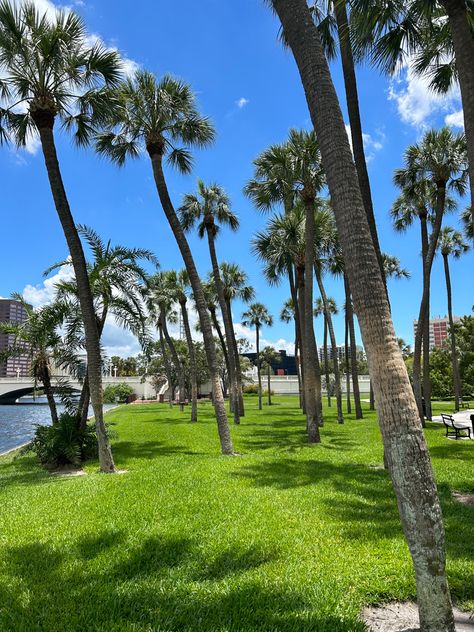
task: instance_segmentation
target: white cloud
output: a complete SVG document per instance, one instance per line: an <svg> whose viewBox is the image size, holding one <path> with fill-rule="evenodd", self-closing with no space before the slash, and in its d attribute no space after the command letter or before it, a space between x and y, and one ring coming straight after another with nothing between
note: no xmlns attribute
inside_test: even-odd
<svg viewBox="0 0 474 632"><path fill-rule="evenodd" d="M464 128L464 122L463 109L457 111L450 114L446 115L445 120L445 124L453 127Z"/></svg>
<svg viewBox="0 0 474 632"><path fill-rule="evenodd" d="M457 84L446 94L440 94L433 91L429 85L429 78L425 75L417 75L408 61L407 65L401 72L401 76L390 83L389 94L389 99L396 102L398 112L403 122L418 128L422 128L430 123L431 118L446 111L448 116L452 114L459 108L460 100L460 92Z"/></svg>
<svg viewBox="0 0 474 632"><path fill-rule="evenodd" d="M30 284L26 285L22 293L25 300L35 308L50 303L54 300L56 293L55 285L59 282L73 278L73 272L71 264L67 264L60 267L56 273L43 281L41 284L32 285Z"/></svg>
<svg viewBox="0 0 474 632"><path fill-rule="evenodd" d="M141 351L141 347L136 337L129 331L125 330L114 321L116 320L112 317L107 319L101 339L101 343L106 355L109 357L113 356L126 357L136 356Z"/></svg>
<svg viewBox="0 0 474 632"><path fill-rule="evenodd" d="M367 133L363 133L363 141L366 158L367 162L370 162L374 157L376 152L380 151L383 147L383 144L385 140L385 136L382 131L377 131L377 135L375 139L371 134ZM353 150L351 132L351 128L349 124L346 124L345 127L351 149L352 152Z"/></svg>
<svg viewBox="0 0 474 632"><path fill-rule="evenodd" d="M274 348L278 351L281 350L286 350L289 354L294 354L294 343L283 338L279 338L278 340L272 340L265 337L260 337L260 347L261 351L265 346L270 346ZM243 338L249 341L252 351L256 351L256 334L255 329L247 327L239 323L234 323L234 329L237 338Z"/></svg>
<svg viewBox="0 0 474 632"><path fill-rule="evenodd" d="M239 109L241 109L248 105L250 101L250 100L244 97L242 97L235 102L235 103Z"/></svg>

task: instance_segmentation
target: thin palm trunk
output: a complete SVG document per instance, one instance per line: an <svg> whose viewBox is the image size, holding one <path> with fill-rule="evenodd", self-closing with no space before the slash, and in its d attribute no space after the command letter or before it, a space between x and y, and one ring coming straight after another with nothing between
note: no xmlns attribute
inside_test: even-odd
<svg viewBox="0 0 474 632"><path fill-rule="evenodd" d="M86 371L85 376L78 405L78 427L80 432L84 432L86 428L89 415L90 393L90 388L87 368ZM99 340L100 342L103 331L108 312L108 304L106 300L104 302L102 313L97 323Z"/></svg>
<svg viewBox="0 0 474 632"><path fill-rule="evenodd" d="M229 375L229 358L226 344L216 313L215 309L211 309L210 312L213 325L216 330L220 343L223 354L226 367L227 375Z"/></svg>
<svg viewBox="0 0 474 632"><path fill-rule="evenodd" d="M352 302L351 292L348 279L346 274L344 274L344 283L345 291L346 309L349 331L350 363L350 367L352 379L352 388L356 415L356 419L362 419L363 417L358 376L357 359L357 354L355 334L354 317ZM349 357L345 360L349 363Z"/></svg>
<svg viewBox="0 0 474 632"><path fill-rule="evenodd" d="M240 418L245 415L245 411L242 386L243 386L243 380L240 362L240 357L232 317L232 312L230 300L226 298L226 303L230 321L230 326L232 342L235 360L235 369L236 387Z"/></svg>
<svg viewBox="0 0 474 632"><path fill-rule="evenodd" d="M336 340L327 296L323 282L321 272L318 266L315 266L315 274L325 311L325 320L329 334L331 343L333 359L333 367L335 382L335 389L338 423L344 423L343 411L342 410L342 396L341 381L338 361ZM326 354L327 352L327 341L326 343Z"/></svg>
<svg viewBox="0 0 474 632"><path fill-rule="evenodd" d="M291 264L288 271L290 290L294 308L295 322L295 359L298 378L299 400L300 408L304 408L303 384L302 371L302 366L301 357L299 357L301 348L301 325L300 306L298 300L298 290L296 280L298 276L298 272L294 273L293 267Z"/></svg>
<svg viewBox="0 0 474 632"><path fill-rule="evenodd" d="M448 314L450 330L450 338L453 374L453 379L455 403L455 410L459 411L460 407L461 389L461 383L456 346L455 332L452 308L452 292L449 267L448 256L447 254L443 254L443 258L446 284L448 309Z"/></svg>
<svg viewBox="0 0 474 632"><path fill-rule="evenodd" d="M331 407L331 400L329 368L328 353L328 333L327 318L325 313L323 314L324 320L323 345L324 365L327 394L328 407Z"/></svg>
<svg viewBox="0 0 474 632"><path fill-rule="evenodd" d="M337 27L346 99L347 110L349 119L353 155L358 177L359 186L370 230L372 240L382 275L384 278L384 271L373 206L370 182L365 155L356 75L345 0L341 2L334 2L334 13Z"/></svg>
<svg viewBox="0 0 474 632"><path fill-rule="evenodd" d="M178 397L181 413L184 409L185 391L185 381L184 370L176 349L174 342L169 334L166 318L164 311L161 311L160 317L161 323L161 328L166 342L171 353L171 355L178 379Z"/></svg>
<svg viewBox="0 0 474 632"><path fill-rule="evenodd" d="M370 378L370 387L369 402L369 406L370 410L375 410L375 398L374 393L372 380Z"/></svg>
<svg viewBox="0 0 474 632"><path fill-rule="evenodd" d="M474 41L471 28L471 22L468 16L465 0L443 0L448 17L454 48L457 72L461 94L463 109L464 125L467 145L471 199L471 219L474 230L474 75L473 71L474 65Z"/></svg>
<svg viewBox="0 0 474 632"><path fill-rule="evenodd" d="M206 225L206 229L214 281L216 287L218 299L223 321L229 362L230 397L232 401L231 409L233 412L235 425L240 423L240 416L238 390L236 375L236 360L234 352L231 318L225 299L224 290L220 274L215 247L214 234L214 223Z"/></svg>
<svg viewBox="0 0 474 632"><path fill-rule="evenodd" d="M315 232L314 197L310 196L305 202L305 274L304 297L304 335L302 347L304 362L304 386L308 439L308 443L317 443L321 442L319 429L322 419L320 410L321 398L321 378L318 374L319 361L318 361L313 322L313 275Z"/></svg>
<svg viewBox="0 0 474 632"><path fill-rule="evenodd" d="M430 276L426 279L423 275L423 282L428 284L428 296L423 329L422 353L423 369L423 391L425 403L426 417L431 420L432 416L431 405L431 391L430 368L430 339L429 328L430 306ZM429 244L427 222L427 214L424 208L419 214L421 226L422 256L422 262L426 260Z"/></svg>
<svg viewBox="0 0 474 632"><path fill-rule="evenodd" d="M183 321L189 356L191 389L191 422L196 422L198 418L197 402L198 392L196 362L195 354L188 314L185 301L181 301L180 304Z"/></svg>
<svg viewBox="0 0 474 632"><path fill-rule="evenodd" d="M100 468L103 473L112 473L116 472L109 439L103 417L102 367L100 343L96 318L85 258L82 246L71 212L63 182L57 156L53 132L54 116L47 112L37 111L31 114L37 126L51 189L55 205L63 230L71 257L77 285L78 296L84 327L87 358L88 374L98 445Z"/></svg>
<svg viewBox="0 0 474 632"><path fill-rule="evenodd" d="M435 216L426 256L423 262L423 291L415 337L413 373L413 388L418 409L420 420L423 426L425 425L422 402L421 379L421 352L424 328L429 308L429 301L430 279L432 266L436 250L444 212L445 205L446 189L445 183L441 182L437 184L437 195ZM428 394L425 393L425 402Z"/></svg>
<svg viewBox="0 0 474 632"><path fill-rule="evenodd" d="M169 405L171 409L172 403L173 385L171 365L169 359L162 328L161 320L158 324L160 346L163 359L163 362L165 367L165 371L168 383L169 397Z"/></svg>
<svg viewBox="0 0 474 632"><path fill-rule="evenodd" d="M162 166L162 156L163 148L161 144L149 143L148 149L152 165L154 177L159 197L164 211L176 240L185 264L188 274L199 316L209 370L211 378L214 407L222 454L233 455L233 448L222 389L220 383L212 329L205 298L200 280L191 251L170 198Z"/></svg>
<svg viewBox="0 0 474 632"><path fill-rule="evenodd" d="M405 365L396 338L383 278L372 242L355 169L340 107L320 38L305 0L273 0L273 5L282 22L285 38L293 52L303 84L312 121L320 144L323 167L326 174L355 309L368 355L380 426L390 472L398 503L402 524L412 557L417 581L417 593L421 627L424 632L454 632L454 619L445 569L445 537L441 511L429 455Z"/></svg>
<svg viewBox="0 0 474 632"><path fill-rule="evenodd" d="M346 385L346 397L347 413L351 414L352 410L351 395L351 383L349 365L349 324L347 310L347 300L346 298L345 315L345 363Z"/></svg>
<svg viewBox="0 0 474 632"><path fill-rule="evenodd" d="M259 410L262 410L262 392L261 371L260 348L260 329L259 325L256 325L256 358L257 366L258 388L258 406Z"/></svg>
<svg viewBox="0 0 474 632"><path fill-rule="evenodd" d="M46 396L51 415L52 425L56 425L58 422L58 416L56 402L54 398L54 394L51 382L51 376L49 368L46 361L42 371L41 372L41 378L45 395Z"/></svg>
<svg viewBox="0 0 474 632"><path fill-rule="evenodd" d="M306 416L306 401L305 378L305 361L303 351L304 339L306 334L305 323L305 271L304 267L298 267L296 276L297 286L297 302L299 311L300 327L300 363L302 387L302 411Z"/></svg>

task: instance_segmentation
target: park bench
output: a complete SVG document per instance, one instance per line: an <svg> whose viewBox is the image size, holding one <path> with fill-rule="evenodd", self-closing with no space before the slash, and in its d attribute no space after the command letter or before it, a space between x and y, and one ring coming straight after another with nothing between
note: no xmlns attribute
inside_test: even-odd
<svg viewBox="0 0 474 632"><path fill-rule="evenodd" d="M446 414L442 414L441 417L446 429L446 437L454 435L456 439L460 439L464 435L460 434L463 432L467 433L467 437L470 439L472 438L471 433L471 428L469 424L465 422L456 421L452 415Z"/></svg>

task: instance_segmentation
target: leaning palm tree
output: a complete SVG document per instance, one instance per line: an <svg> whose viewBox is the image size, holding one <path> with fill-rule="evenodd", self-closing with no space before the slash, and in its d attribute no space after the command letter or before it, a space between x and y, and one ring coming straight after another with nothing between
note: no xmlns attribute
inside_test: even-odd
<svg viewBox="0 0 474 632"><path fill-rule="evenodd" d="M19 323L4 322L0 324L0 333L7 335L8 345L0 354L0 361L20 356L25 356L29 359L31 373L34 379L35 386L40 383L47 399L53 425L58 423L58 416L52 381L52 364L62 368L76 368L78 362L74 349L66 345L59 329L70 316L70 306L65 302L54 302L34 310L24 299L21 295L15 294L11 297L22 304L26 319Z"/></svg>
<svg viewBox="0 0 474 632"><path fill-rule="evenodd" d="M455 400L455 410L459 411L461 395L461 382L458 357L456 345L456 339L452 306L452 291L449 264L449 257L456 259L460 258L462 254L466 253L469 249L468 245L464 240L462 234L451 227L444 227L440 232L438 248L443 258L447 295L448 313L450 333L451 354L453 371L454 394Z"/></svg>
<svg viewBox="0 0 474 632"><path fill-rule="evenodd" d="M214 130L209 120L201 115L196 108L195 97L189 86L183 82L166 75L158 81L151 72L140 70L124 82L110 95L119 102L109 112L109 129L99 135L96 147L99 153L106 155L118 165L123 165L128 157L139 158L146 151L150 160L157 190L162 207L181 253L189 278L200 321L213 390L213 399L221 448L224 454L233 454L232 442L217 364L212 328L200 279L191 250L169 194L164 169L165 162L182 173L190 173L192 166L192 158L189 147L206 147L214 140Z"/></svg>
<svg viewBox="0 0 474 632"><path fill-rule="evenodd" d="M426 324L429 320L430 276L444 214L449 207L450 199L446 192L453 191L460 196L466 192L467 159L465 138L463 134L456 134L446 127L439 130L430 130L426 132L419 143L411 146L405 151L405 166L395 172L394 180L408 199L420 194L424 195L422 200L432 199L433 214L432 231L426 248L426 236L422 236L422 244L425 243L426 254L423 258L423 290L415 336L413 375L413 386L421 420L424 424L421 381L421 357L423 338L427 339L426 332ZM431 390L429 380L429 350L425 345L424 364L424 392L427 416L431 419Z"/></svg>
<svg viewBox="0 0 474 632"><path fill-rule="evenodd" d="M150 343L150 339L147 329L147 318L144 301L144 297L148 283L148 276L140 261L147 261L158 267L158 261L152 252L146 249L129 247L111 244L110 240L106 242L89 226L77 225L78 232L87 244L92 255L92 261L87 265L90 285L93 297L99 338L101 340L107 318L113 316L116 322L136 336L145 350ZM70 280L64 280L56 284L57 300L69 300L80 316L77 280L74 278ZM90 388L87 368L79 403L79 428L84 429L87 423L90 397ZM51 265L44 275L71 263L69 259ZM81 318L70 320L69 335L79 335L73 329L80 324Z"/></svg>
<svg viewBox="0 0 474 632"><path fill-rule="evenodd" d="M272 364L281 362L281 357L279 353L271 346L267 346L262 350L261 357L263 361L263 367L267 372L267 391L268 405L271 406L272 405L271 394L271 378Z"/></svg>
<svg viewBox="0 0 474 632"><path fill-rule="evenodd" d="M325 304L321 297L316 297L314 311L315 316L323 316L323 349L324 369L326 385L328 407L331 407L330 369L329 368L328 339L328 321L326 315L326 310L332 316L338 314L337 304L333 297L328 296ZM338 362L336 349L331 344L331 355L333 359L336 358L336 362Z"/></svg>
<svg viewBox="0 0 474 632"><path fill-rule="evenodd" d="M305 92L309 112L320 144L322 159L335 214L339 238L372 376L380 426L390 473L397 498L403 529L409 545L415 569L421 628L433 632L454 632L454 619L445 568L445 540L441 512L429 456L415 401L404 362L396 340L383 278L372 241L340 106L318 32L313 22L306 0L270 0L282 24L285 38L293 53Z"/></svg>
<svg viewBox="0 0 474 632"><path fill-rule="evenodd" d="M53 129L58 119L67 130L74 130L74 139L77 145L87 145L95 124L102 122L105 111L111 104L105 100L103 86L113 86L120 80L121 68L118 55L115 51L105 49L100 43L89 44L84 21L73 12L57 11L53 18L38 12L33 2L27 2L19 7L8 1L0 3L0 65L4 71L2 79L3 95L8 97L8 103L3 112L3 117L10 135L19 146L23 146L32 136L39 136L55 206L68 246L77 281L78 293L84 325L90 387L99 447L99 456L101 472L114 472L115 468L110 445L103 419L100 345L92 296L84 253L71 211L58 160Z"/></svg>
<svg viewBox="0 0 474 632"><path fill-rule="evenodd" d="M215 240L222 226L227 226L235 232L239 226L238 216L232 211L229 197L219 185L213 184L206 186L202 180L198 180L198 191L194 194L185 194L182 205L178 210L183 228L187 232L198 223L198 234L201 239L206 235L211 259L213 276L223 320L229 358L229 374L232 397L232 405L234 416L234 423L240 424L240 409L239 402L242 386L240 372L237 367L238 359L235 354L233 342L235 337L232 318L225 300L224 289L219 268L215 245Z"/></svg>
<svg viewBox="0 0 474 632"><path fill-rule="evenodd" d="M300 408L303 408L303 397L301 363L299 335L299 328L297 324L296 305L293 298L289 298L285 302L280 313L280 320L288 324L293 320L295 328L294 348L294 352L298 382L299 400Z"/></svg>
<svg viewBox="0 0 474 632"><path fill-rule="evenodd" d="M258 392L259 410L262 410L262 394L261 371L260 342L260 330L263 325L270 326L273 324L273 319L264 305L260 303L252 303L249 307L243 314L242 326L255 327L256 333L256 361L258 381Z"/></svg>

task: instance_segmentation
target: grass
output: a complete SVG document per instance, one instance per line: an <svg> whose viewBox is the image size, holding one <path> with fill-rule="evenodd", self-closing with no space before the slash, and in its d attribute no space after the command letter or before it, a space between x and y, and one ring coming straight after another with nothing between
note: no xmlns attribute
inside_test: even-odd
<svg viewBox="0 0 474 632"><path fill-rule="evenodd" d="M256 398L248 397L242 426L232 428L235 447L242 455L234 458L220 456L210 403L201 404L199 424L187 423L187 415L163 405L135 405L116 409L107 416L117 434L113 450L118 467L129 470L124 476L99 475L96 464L88 465L88 476L68 479L53 477L37 467L32 457L0 457L0 630L5 631L176 631L283 631L354 632L364 630L357 617L362 605L386 600L414 598L415 588L411 562L399 524L395 500L387 474L383 469L380 437L373 413L364 408L365 419L357 422L350 415L343 426L335 423L334 408L326 414L321 445L310 447L305 444L303 419L293 398L275 397L275 405L258 412ZM436 472L447 532L448 570L453 596L460 607L474 609L474 510L453 500L451 490L474 492L472 442L447 440L439 424L429 424L426 433Z"/></svg>

